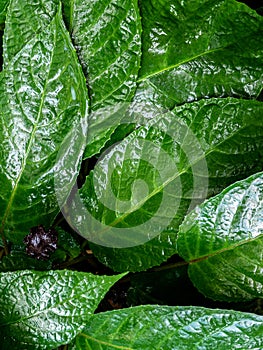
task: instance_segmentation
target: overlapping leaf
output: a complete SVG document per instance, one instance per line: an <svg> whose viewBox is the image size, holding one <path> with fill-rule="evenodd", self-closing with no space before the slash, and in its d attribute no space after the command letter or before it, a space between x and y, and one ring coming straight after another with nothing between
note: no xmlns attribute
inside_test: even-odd
<svg viewBox="0 0 263 350"><path fill-rule="evenodd" d="M90 92L92 113L90 119L90 125L88 139L88 146L85 153L86 157L96 154L104 145L118 125L123 116L122 102L128 103L133 97L135 91L138 72L140 65L141 43L141 23L138 5L138 1L132 0L91 1L76 0L71 2L64 0L68 25L78 52L84 71L87 75L87 79Z"/></svg>
<svg viewBox="0 0 263 350"><path fill-rule="evenodd" d="M48 27L37 35L18 53L1 74L0 79L0 151L1 155L0 166L0 217L1 225L0 230L9 240L21 243L21 239L27 234L30 227L41 224L49 225L59 211L54 188L54 175L56 171L66 184L65 194L68 194L76 179L79 169L79 164L86 139L87 109L87 94L85 80L74 50L62 21L60 12ZM78 143L73 143L60 159L60 163L56 165L56 157L63 142L75 129L79 134ZM69 159L73 151L75 159Z"/></svg>
<svg viewBox="0 0 263 350"><path fill-rule="evenodd" d="M109 289L121 276L95 276L91 274L77 272L67 271L34 272L25 270L20 272L4 273L0 273L0 323L1 349L5 350L10 349L52 349L60 345L71 341L80 331L84 326L97 307L100 301Z"/></svg>
<svg viewBox="0 0 263 350"><path fill-rule="evenodd" d="M255 315L232 311L207 309L196 307L178 307L142 306L138 307L97 314L92 317L86 327L77 337L72 348L74 350L97 349L123 349L130 350L134 349L143 350L154 349L158 350L163 349L198 350L223 349L260 349L263 345L263 317Z"/></svg>
<svg viewBox="0 0 263 350"><path fill-rule="evenodd" d="M243 4L233 0L222 0L218 1L208 0L185 1L181 2L172 0L165 1L153 0L146 0L141 2L143 31L143 44L142 65L138 82L139 84L136 99L137 103L143 101L151 102L167 108L171 108L178 104L202 98L229 96L256 97L262 89L263 77L262 67L263 63L263 18Z"/></svg>
<svg viewBox="0 0 263 350"><path fill-rule="evenodd" d="M263 130L262 103L255 101L248 101L229 98L204 100L175 108L173 111L160 116L151 123L137 130L115 147L109 150L96 166L93 174L89 176L86 183L79 193L89 213L78 212L76 226L85 237L99 245L92 245L93 251L100 260L118 271L133 270L143 270L160 263L176 252L176 242L178 227L189 209L204 198L218 192L234 181L262 169ZM157 234L161 227L162 234ZM90 219L90 213L95 219Z"/></svg>
<svg viewBox="0 0 263 350"><path fill-rule="evenodd" d="M180 228L178 243L178 252L185 260L190 262L189 271L190 278L199 290L206 295L214 299L231 301L248 300L258 297L263 297L263 181L263 173L259 173L232 185L220 194L207 201L187 216Z"/></svg>
<svg viewBox="0 0 263 350"><path fill-rule="evenodd" d="M23 48L34 35L40 32L48 26L58 10L58 6L59 0L50 0L40 1L42 0L32 1L10 0L5 23L5 28L3 44L4 65L7 66L12 58Z"/></svg>

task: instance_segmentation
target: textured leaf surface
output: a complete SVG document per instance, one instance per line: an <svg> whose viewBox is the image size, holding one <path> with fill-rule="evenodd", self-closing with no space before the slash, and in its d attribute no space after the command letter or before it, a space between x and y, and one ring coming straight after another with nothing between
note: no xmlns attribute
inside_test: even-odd
<svg viewBox="0 0 263 350"><path fill-rule="evenodd" d="M185 260L190 262L189 271L190 278L199 290L206 295L214 299L230 301L247 300L263 296L263 180L263 173L259 173L232 185L221 193L205 202L186 217L180 228L178 243L178 252Z"/></svg>
<svg viewBox="0 0 263 350"><path fill-rule="evenodd" d="M0 274L0 321L1 349L5 350L10 349L51 349L72 340L81 330L97 307L102 298L109 289L121 276L96 276L91 274L69 271L63 271L35 272L29 271L25 271Z"/></svg>
<svg viewBox="0 0 263 350"><path fill-rule="evenodd" d="M192 101L200 98L230 96L256 97L262 89L263 75L262 67L263 63L263 18L246 6L236 1L228 0L216 1L212 0L180 1L169 0L165 1L153 0L146 0L141 2L142 11L143 39L142 67L140 71L139 84L136 100L149 102L170 108L187 101Z"/></svg>
<svg viewBox="0 0 263 350"><path fill-rule="evenodd" d="M263 317L252 314L215 309L215 310L196 307L174 307L142 306L140 307L132 308L97 314L92 317L82 333L78 335L75 341L74 350L97 349L97 350L108 349L124 349L129 350L136 349L140 350L145 349L172 349L189 350L187 349L209 350L213 348L222 350L229 349L260 349L263 345Z"/></svg>
<svg viewBox="0 0 263 350"><path fill-rule="evenodd" d="M163 115L132 133L122 142L108 151L96 166L93 174L88 177L86 183L79 193L90 214L101 223L101 228L95 220L90 220L89 215L84 213L81 221L76 222L77 228L90 240L100 245L92 245L92 250L102 262L119 271L131 271L142 270L160 263L176 252L176 242L178 227L188 210L206 197L218 192L234 181L262 169L263 123L262 115L263 104L256 101L248 101L229 98L204 100L177 107L172 111ZM162 235L157 234L161 227L163 231ZM208 193L204 190L207 185ZM144 238L146 243L141 244Z"/></svg>
<svg viewBox="0 0 263 350"><path fill-rule="evenodd" d="M56 199L54 187L54 176L55 170L68 186L64 193L68 193L76 179L79 169L79 162L81 158L86 135L85 124L87 120L87 94L84 77L68 35L61 20L59 13L48 28L29 42L10 63L0 76L0 152L1 156L0 165L0 232L5 234L8 239L21 243L21 239L29 232L29 228L44 223L48 228L58 211L58 205ZM62 143L76 128L83 137L82 144L73 144L70 150L75 156L71 161L69 171L64 171L70 154L66 151L60 163L56 165L56 157ZM76 156L78 150L80 156Z"/></svg>
<svg viewBox="0 0 263 350"><path fill-rule="evenodd" d="M140 62L141 46L141 21L138 6L138 2L134 0L114 0L108 1L98 0L77 0L67 3L66 10L70 30L72 33L73 40L76 45L82 65L87 76L90 93L92 114L90 120L90 126L88 144L85 155L87 157L98 152L109 139L112 133L118 125L122 116L121 113L115 113L109 106L118 104L122 102L128 103L134 95ZM103 112L94 112L104 108ZM71 11L67 8L71 6Z"/></svg>
<svg viewBox="0 0 263 350"><path fill-rule="evenodd" d="M4 65L6 66L15 55L27 44L29 40L33 38L36 33L40 32L48 26L58 10L58 0L50 0L40 1L42 0L31 1L11 0L8 9L6 18L3 45Z"/></svg>

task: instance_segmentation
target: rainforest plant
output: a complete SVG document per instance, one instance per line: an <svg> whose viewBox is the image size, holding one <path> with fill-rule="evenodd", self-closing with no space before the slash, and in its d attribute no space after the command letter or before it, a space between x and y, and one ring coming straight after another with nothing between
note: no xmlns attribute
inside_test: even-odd
<svg viewBox="0 0 263 350"><path fill-rule="evenodd" d="M263 183L263 27L262 6L250 6L234 0L111 0L45 0L1 0L0 5L0 26L2 49L2 68L0 75L0 319L1 349L258 349L263 348Z"/></svg>

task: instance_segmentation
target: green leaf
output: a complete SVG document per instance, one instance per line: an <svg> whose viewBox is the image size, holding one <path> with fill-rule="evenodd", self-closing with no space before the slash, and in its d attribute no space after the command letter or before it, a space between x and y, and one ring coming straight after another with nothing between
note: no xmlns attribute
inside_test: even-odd
<svg viewBox="0 0 263 350"><path fill-rule="evenodd" d="M63 13L63 18L65 22L65 24L68 30L71 31L72 23L71 24L72 19L72 15L73 5L74 7L73 2L76 0L61 0Z"/></svg>
<svg viewBox="0 0 263 350"><path fill-rule="evenodd" d="M142 306L133 308L120 310L97 314L92 317L83 331L75 338L73 350L98 349L122 349L129 350L136 349L140 350L147 349L178 349L183 350L196 349L216 349L220 350L231 349L260 349L263 345L263 317L252 314L233 311L208 309L197 307Z"/></svg>
<svg viewBox="0 0 263 350"><path fill-rule="evenodd" d="M263 298L263 278L262 274L263 264L262 248L263 242L263 172L252 176L247 179L231 185L218 195L208 200L186 217L180 228L177 245L179 254L190 263L189 270L189 276L197 288L204 294L213 299L231 301L242 301L249 300L259 297Z"/></svg>
<svg viewBox="0 0 263 350"><path fill-rule="evenodd" d="M262 116L263 104L257 101L248 101L231 98L203 100L177 107L173 111L163 114L131 134L122 142L106 152L105 156L99 161L80 192L81 201L75 200L75 204L71 207L72 213L71 219L77 229L85 237L92 242L91 247L95 255L105 264L118 271L140 271L159 264L176 252L176 243L178 228L187 212L207 197L219 192L226 186L235 181L262 169L263 161L263 121Z"/></svg>
<svg viewBox="0 0 263 350"><path fill-rule="evenodd" d="M77 257L81 254L81 250L80 245L70 233L59 227L55 227L58 234L58 245L56 250L51 255L49 260L52 260L53 264L53 266L57 266L57 264L60 264L64 262L68 259L73 259Z"/></svg>
<svg viewBox="0 0 263 350"><path fill-rule="evenodd" d="M6 256L4 256L0 262L0 272L19 271L29 269L35 270L42 271L48 270L52 268L52 263L49 259L49 261L43 261L35 259L29 256L24 251L20 250L12 250L10 254ZM24 246L22 250L25 250Z"/></svg>
<svg viewBox="0 0 263 350"><path fill-rule="evenodd" d="M197 288L205 295L216 300L237 301L248 300L263 296L263 257L262 253L263 239L263 173L259 173L230 186L218 195L208 200L186 217L180 228L178 242L178 252L184 259L190 263L189 270L189 276Z"/></svg>
<svg viewBox="0 0 263 350"><path fill-rule="evenodd" d="M8 6L9 2L9 0L1 0L0 3L0 29L1 31L4 27L6 16Z"/></svg>
<svg viewBox="0 0 263 350"><path fill-rule="evenodd" d="M99 151L109 139L111 135L118 125L123 115L121 102L128 103L133 98L136 87L136 82L140 65L141 45L141 22L137 0L112 0L106 2L102 0L76 0L74 1L64 1L66 4L67 21L83 67L87 77L91 102L92 113L90 117L90 127L88 137L88 145L85 152L85 157L89 157L99 152Z"/></svg>
<svg viewBox="0 0 263 350"><path fill-rule="evenodd" d="M8 8L5 25L5 29L3 41L3 47L4 65L7 66L11 60L28 42L31 39L38 33L46 28L54 17L57 11L59 0L47 0L43 1L39 0L32 1L16 0L11 0Z"/></svg>
<svg viewBox="0 0 263 350"><path fill-rule="evenodd" d="M263 82L263 72L261 68L263 64L263 18L245 5L233 0L197 0L193 1L155 0L145 0L141 2L142 13L143 37L142 67L140 71L139 84L136 96L137 103L141 101L151 102L169 109L182 103L209 97L237 96L249 98L258 96L262 88Z"/></svg>
<svg viewBox="0 0 263 350"><path fill-rule="evenodd" d="M73 236L68 232L59 227L56 227L56 231L58 232L58 248L59 248L67 253L72 259L77 257L81 252L80 244L79 244Z"/></svg>
<svg viewBox="0 0 263 350"><path fill-rule="evenodd" d="M57 271L41 272L25 271L0 274L0 324L1 344L2 350L13 349L53 349L53 348L71 341L81 330L89 319L90 315L94 312L102 298L112 285L122 277L122 275L114 276L96 276L91 274L64 270L66 271Z"/></svg>
<svg viewBox="0 0 263 350"><path fill-rule="evenodd" d="M31 227L42 223L48 228L59 210L54 187L54 177L57 173L65 186L62 190L64 194L68 195L76 179L79 169L79 164L86 141L87 107L87 94L84 77L73 47L61 19L59 12L49 27L36 36L19 52L1 74L0 79L0 152L1 156L0 165L0 231L9 241L20 243ZM74 137L77 132L78 142L74 139L69 149L63 149L62 145L70 138ZM55 162L59 152L62 153L59 163Z"/></svg>

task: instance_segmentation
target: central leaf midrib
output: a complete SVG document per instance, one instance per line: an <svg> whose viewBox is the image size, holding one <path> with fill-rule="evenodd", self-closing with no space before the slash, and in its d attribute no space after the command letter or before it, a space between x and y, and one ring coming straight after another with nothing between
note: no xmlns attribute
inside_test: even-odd
<svg viewBox="0 0 263 350"><path fill-rule="evenodd" d="M133 350L135 348L126 347L117 345L104 341L101 340L88 335L84 333L80 333L79 336L81 336L89 340L91 340L100 344L109 346L115 349L129 350Z"/></svg>
<svg viewBox="0 0 263 350"><path fill-rule="evenodd" d="M190 264L189 265L197 263L204 261L208 259L224 253L235 249L243 245L245 245L257 240L259 240L263 238L263 234L261 234L257 236L252 238L249 238L245 241L243 241L237 242L232 245L230 245L227 247L222 248L214 251L206 255L200 256L200 257L189 260L186 260L186 263Z"/></svg>
<svg viewBox="0 0 263 350"><path fill-rule="evenodd" d="M199 157L190 165L183 170L179 172L165 181L163 184L159 186L153 191L144 199L139 202L128 211L121 216L110 224L105 227L104 229L96 233L104 233L104 232L109 230L110 228L115 226L122 221L133 212L140 208L143 204L154 196L159 193L168 185L173 181L179 177L184 174L194 165L205 158L211 153L219 146L221 145L244 129L245 129L245 126L244 126L238 130L239 131L232 134L231 135L220 142L215 146L210 149L206 152L204 150L204 155L205 156Z"/></svg>
<svg viewBox="0 0 263 350"><path fill-rule="evenodd" d="M197 55L190 57L175 64L164 68L154 72L146 76L142 77L137 80L137 83L140 83L144 81L160 74L178 67L182 65L190 62L200 57L208 55L208 54L216 52L224 49L224 47L219 47L219 48L208 50L201 53Z"/></svg>
<svg viewBox="0 0 263 350"><path fill-rule="evenodd" d="M51 57L50 62L49 69L47 74L45 83L41 98L41 100L38 113L35 124L30 137L28 147L25 154L24 160L23 160L20 172L18 175L12 191L5 211L3 217L1 224L0 231L1 234L3 234L6 222L8 218L15 195L21 178L25 169L26 165L26 162L32 147L33 141L34 141L36 132L38 128L38 124L42 115L42 112L46 95L47 85L48 87L50 73L54 55L55 45L57 38L57 30L55 30L54 40L53 45L53 49L51 53Z"/></svg>

